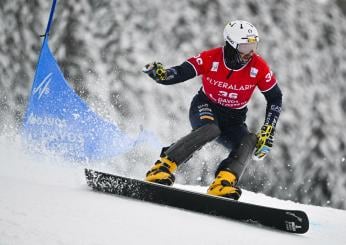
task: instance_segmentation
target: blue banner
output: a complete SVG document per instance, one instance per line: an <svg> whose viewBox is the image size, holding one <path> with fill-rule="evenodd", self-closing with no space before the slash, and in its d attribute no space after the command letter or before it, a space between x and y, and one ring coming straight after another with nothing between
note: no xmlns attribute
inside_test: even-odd
<svg viewBox="0 0 346 245"><path fill-rule="evenodd" d="M28 143L37 151L46 150L53 151L60 154L70 159L79 160L92 160L109 158L128 151L133 148L136 142L128 137L114 124L106 121L93 112L89 107L75 92L66 81L57 63L48 46L48 38L45 38L42 47L33 84L30 98L24 120L24 125L23 129Z"/></svg>
<svg viewBox="0 0 346 245"><path fill-rule="evenodd" d="M30 98L28 104L23 123L23 132L27 145L31 150L39 153L46 152L53 152L71 160L103 160L111 158L129 151L134 148L137 144L145 142L156 148L162 147L155 135L148 131L141 130L141 133L136 140L130 138L120 130L116 124L105 121L94 112L89 107L75 92L69 85L65 79L55 59L48 46L48 38L54 15L57 0L52 0L52 5L38 62Z"/></svg>

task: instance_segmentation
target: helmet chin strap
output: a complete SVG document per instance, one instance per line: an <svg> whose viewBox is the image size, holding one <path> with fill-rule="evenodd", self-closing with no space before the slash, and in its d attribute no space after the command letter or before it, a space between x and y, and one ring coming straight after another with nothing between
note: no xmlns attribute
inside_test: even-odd
<svg viewBox="0 0 346 245"><path fill-rule="evenodd" d="M224 47L224 55L225 63L227 67L233 70L235 70L239 69L244 66L247 62L242 60L240 54L238 50L233 48L226 40L226 43Z"/></svg>

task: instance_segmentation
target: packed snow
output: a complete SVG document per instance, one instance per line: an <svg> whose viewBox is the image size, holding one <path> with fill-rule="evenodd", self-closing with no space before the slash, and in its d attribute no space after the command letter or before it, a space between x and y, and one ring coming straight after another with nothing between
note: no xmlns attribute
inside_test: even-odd
<svg viewBox="0 0 346 245"><path fill-rule="evenodd" d="M107 194L94 192L86 184L83 173L83 166L65 162L53 157L34 157L27 154L22 150L19 144L1 136L0 145L0 154L1 158L0 171L0 244L4 245L17 244L33 245L42 244L58 245L135 244L241 244L276 244L305 244L325 244L342 245L346 244L346 211L328 208L298 204L290 201L283 201L260 194L244 191L240 201L272 206L280 208L301 209L307 213L310 219L310 230L305 234L297 235L236 221L206 215L180 209L143 202ZM177 185L181 188L185 188L201 192L205 191L206 187ZM91 167L101 167L94 163Z"/></svg>

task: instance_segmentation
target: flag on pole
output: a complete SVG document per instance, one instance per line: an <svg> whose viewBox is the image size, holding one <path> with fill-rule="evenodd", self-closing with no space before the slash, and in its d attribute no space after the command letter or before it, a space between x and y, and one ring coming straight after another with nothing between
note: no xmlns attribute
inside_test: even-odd
<svg viewBox="0 0 346 245"><path fill-rule="evenodd" d="M43 150L52 151L69 159L76 160L94 160L110 158L131 150L138 141L132 139L122 132L116 124L106 121L94 112L75 92L66 81L48 45L48 36L57 0L53 0L51 11L39 58L33 83L30 97L24 118L23 127L23 131L26 141L30 148L39 152Z"/></svg>

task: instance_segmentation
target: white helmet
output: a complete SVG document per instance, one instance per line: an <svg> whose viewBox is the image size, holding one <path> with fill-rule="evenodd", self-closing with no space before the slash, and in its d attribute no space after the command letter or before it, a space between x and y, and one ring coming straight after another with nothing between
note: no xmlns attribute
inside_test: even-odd
<svg viewBox="0 0 346 245"><path fill-rule="evenodd" d="M224 40L230 44L233 48L237 50L241 53L247 54L248 53L255 50L259 41L258 31L257 30L254 25L246 21L240 20L236 20L229 23L228 23L224 29Z"/></svg>

